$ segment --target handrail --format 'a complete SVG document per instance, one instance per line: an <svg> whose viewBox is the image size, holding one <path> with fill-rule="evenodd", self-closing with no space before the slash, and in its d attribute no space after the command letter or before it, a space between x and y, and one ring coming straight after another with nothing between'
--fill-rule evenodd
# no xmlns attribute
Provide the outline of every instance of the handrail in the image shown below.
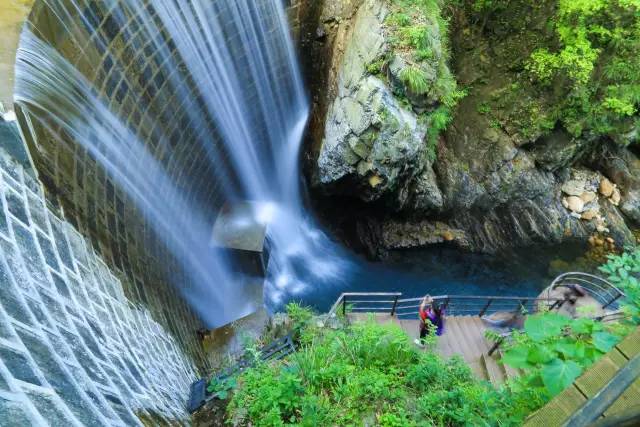
<svg viewBox="0 0 640 427"><path fill-rule="evenodd" d="M456 313L482 316L490 311L515 311L519 310L536 312L541 308L541 304L546 304L547 308L554 309L562 306L568 299L567 297L540 296L536 297L504 296L452 295L431 296L434 301L438 301L450 313ZM413 315L424 297L402 298L402 292L343 292L337 299L327 314L326 319L336 316L338 309L342 308L342 313L346 314L347 305L352 303L354 311L362 311L366 310L398 316ZM616 301L626 294L606 280L592 274L577 272L570 272L559 275L548 288L548 292L559 286L572 281L580 286L602 304L604 309L613 305L613 314L617 308ZM361 304L370 304L365 307Z"/></svg>
<svg viewBox="0 0 640 427"><path fill-rule="evenodd" d="M449 295L448 295L440 295L431 297L451 312L455 312L483 316L491 306L499 309L515 311L530 308L534 311L538 310L538 305L546 303L548 307L563 303L564 299L559 298L504 296ZM365 311L383 313L388 313L393 316L406 316L415 313L415 309L419 307L423 297L411 298L400 298L403 294L399 292L382 293L378 292L347 292L340 295L327 314L326 320L336 316L339 309L346 315L347 305L352 304L352 311ZM376 299L369 300L365 297L376 297ZM387 296L389 300L379 298ZM359 299L352 299L354 297Z"/></svg>
<svg viewBox="0 0 640 427"><path fill-rule="evenodd" d="M556 277L549 287L549 292L568 282L574 282L579 285L593 297L601 303L604 309L613 305L621 298L626 296L626 294L609 281L601 277L592 274L579 272L567 272Z"/></svg>

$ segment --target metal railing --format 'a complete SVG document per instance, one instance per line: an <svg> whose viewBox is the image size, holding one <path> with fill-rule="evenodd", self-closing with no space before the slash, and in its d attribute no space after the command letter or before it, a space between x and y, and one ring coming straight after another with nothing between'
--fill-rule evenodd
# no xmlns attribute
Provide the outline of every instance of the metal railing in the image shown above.
<svg viewBox="0 0 640 427"><path fill-rule="evenodd" d="M545 298L498 296L438 295L431 298L436 302L446 311L447 315L465 315L480 316L496 312L518 312L529 313L536 312L545 306L550 310L563 304L566 300L562 298ZM347 311L352 312L387 313L398 318L415 317L423 297L403 299L400 292L393 293L342 293L336 301L328 313L328 317L335 317L338 313L345 315Z"/></svg>
<svg viewBox="0 0 640 427"><path fill-rule="evenodd" d="M608 281L600 277L590 274L578 272L568 272L557 277L547 289L549 294L558 288L563 286L570 287L574 285L578 285L601 304L603 309L617 309L620 299L625 296L624 292Z"/></svg>
<svg viewBox="0 0 640 427"><path fill-rule="evenodd" d="M549 293L538 297L496 296L444 295L432 296L433 300L446 310L447 315L461 315L482 316L497 312L510 312L535 313L544 308L549 309L559 308L572 298L567 296L557 297ZM411 298L402 298L403 294L399 292L347 292L340 295L328 313L327 318L334 317L339 313L345 315L347 311L355 312L388 313L399 318L415 317L423 297ZM625 294L611 283L597 276L584 273L572 272L558 276L547 289L552 290L562 286L579 285L590 295L612 314L617 314L618 302Z"/></svg>

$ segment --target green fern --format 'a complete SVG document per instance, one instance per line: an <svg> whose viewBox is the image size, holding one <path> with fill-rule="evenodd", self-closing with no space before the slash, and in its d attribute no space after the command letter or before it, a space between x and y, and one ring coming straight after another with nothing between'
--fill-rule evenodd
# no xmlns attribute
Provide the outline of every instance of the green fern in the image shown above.
<svg viewBox="0 0 640 427"><path fill-rule="evenodd" d="M409 66L400 71L400 78L407 88L413 93L417 95L422 95L428 92L430 87L428 79L424 71L419 68L415 66Z"/></svg>

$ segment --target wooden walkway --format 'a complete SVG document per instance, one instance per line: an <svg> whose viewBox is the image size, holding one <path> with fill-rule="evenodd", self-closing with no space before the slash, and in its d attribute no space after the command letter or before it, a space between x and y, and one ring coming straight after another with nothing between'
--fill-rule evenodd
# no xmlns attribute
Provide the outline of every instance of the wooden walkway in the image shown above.
<svg viewBox="0 0 640 427"><path fill-rule="evenodd" d="M495 385L500 385L508 378L518 375L517 371L500 363L498 359L500 355L497 351L491 356L487 356L492 344L483 336L487 328L479 316L450 316L445 319L445 326L443 335L439 337L436 351L445 358L460 355L472 369L478 379L489 381ZM408 320L398 318L387 313L349 313L348 317L351 322L357 322L366 321L372 317L380 324L393 323L398 325L410 336L412 341L419 337L419 330L420 322L417 318Z"/></svg>
<svg viewBox="0 0 640 427"><path fill-rule="evenodd" d="M573 385L558 395L550 402L527 419L524 425L528 427L536 427L540 426L549 427L564 425L566 421L590 399L606 386L619 370L629 362L632 358L640 353L640 328L628 336L611 351L604 356L575 381ZM602 414L595 414L604 419L618 415L635 406L637 411L640 404L640 377Z"/></svg>

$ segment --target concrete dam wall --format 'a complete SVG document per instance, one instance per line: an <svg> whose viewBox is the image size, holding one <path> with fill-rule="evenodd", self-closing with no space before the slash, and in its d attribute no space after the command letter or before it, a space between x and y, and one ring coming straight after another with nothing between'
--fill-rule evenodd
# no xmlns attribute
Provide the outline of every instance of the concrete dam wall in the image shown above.
<svg viewBox="0 0 640 427"><path fill-rule="evenodd" d="M35 104L18 101L15 106L18 122L0 122L0 153L0 420L11 425L165 425L170 422L189 424L185 407L190 383L211 367L195 331L208 323L186 302L183 290L191 285L185 272L124 190L86 148ZM212 222L226 200L214 176L233 174L225 170L227 153L219 143L219 131L212 120L193 125L190 114L204 107L195 83L168 32L163 30L152 0L140 2L160 30L155 41L147 40L146 25L139 16L123 14L125 1L46 1L36 0L26 26L92 83L96 97L116 115L168 173L178 189L207 210ZM294 37L298 38L305 2L296 0L284 2ZM207 155L193 141L207 134L220 161L219 170L203 160ZM166 59L175 62L174 74L167 74ZM20 137L27 143L25 152ZM165 139L171 147L159 143Z"/></svg>

